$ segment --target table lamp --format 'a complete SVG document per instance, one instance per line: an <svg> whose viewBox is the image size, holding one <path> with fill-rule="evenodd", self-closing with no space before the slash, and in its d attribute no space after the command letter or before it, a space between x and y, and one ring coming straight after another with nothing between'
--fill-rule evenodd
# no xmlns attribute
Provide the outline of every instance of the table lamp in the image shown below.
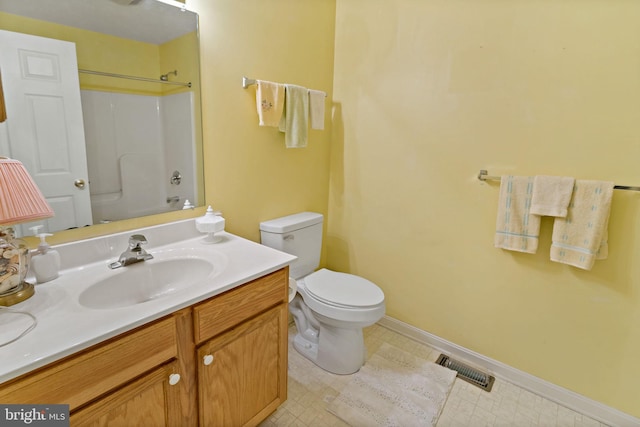
<svg viewBox="0 0 640 427"><path fill-rule="evenodd" d="M30 260L30 252L24 241L15 238L15 231L10 225L52 217L54 213L37 186L21 162L4 157L0 157L0 305L9 306L25 300L33 295L35 290L33 284L25 282Z"/></svg>

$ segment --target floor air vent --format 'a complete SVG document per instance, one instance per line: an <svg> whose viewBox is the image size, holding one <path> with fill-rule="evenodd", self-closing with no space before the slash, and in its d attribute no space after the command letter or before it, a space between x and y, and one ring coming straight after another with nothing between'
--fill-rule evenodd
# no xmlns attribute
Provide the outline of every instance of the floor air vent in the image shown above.
<svg viewBox="0 0 640 427"><path fill-rule="evenodd" d="M485 373L478 371L478 370L453 359L448 356L441 354L436 361L437 364L453 370L457 372L457 377L458 377L486 391L491 391L495 378Z"/></svg>

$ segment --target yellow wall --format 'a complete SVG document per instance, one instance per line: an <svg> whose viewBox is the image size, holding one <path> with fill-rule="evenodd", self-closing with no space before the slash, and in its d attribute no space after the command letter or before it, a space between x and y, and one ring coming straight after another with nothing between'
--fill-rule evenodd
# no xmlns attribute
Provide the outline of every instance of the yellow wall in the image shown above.
<svg viewBox="0 0 640 427"><path fill-rule="evenodd" d="M172 94L192 90L199 94L200 89L199 84L199 50L198 35L196 31L186 34L159 46L159 64L160 76L177 70L177 75L172 74L168 75L168 81L175 82L192 82L191 89L183 86L171 85L162 85L161 88L164 94Z"/></svg>
<svg viewBox="0 0 640 427"><path fill-rule="evenodd" d="M214 208L224 213L227 230L259 242L259 222L279 216L306 210L327 213L331 129L329 108L326 114L326 131L310 130L308 147L300 149L285 149L284 135L275 128L258 126L254 86L242 89L242 76L285 83L292 83L331 93L333 74L333 44L335 13L335 1L263 0L189 0L186 4L200 15L201 53L206 199Z"/></svg>
<svg viewBox="0 0 640 427"><path fill-rule="evenodd" d="M380 284L387 297L387 314L438 336L630 414L640 417L640 261L640 193L615 191L610 222L610 256L588 272L548 261L552 221L544 218L538 254L532 256L493 248L499 184L482 184L474 178L483 167L491 174L560 175L609 180L628 185L640 185L638 162L640 158L640 2L623 1L443 0L337 0L333 130L327 254L329 268L360 274Z"/></svg>

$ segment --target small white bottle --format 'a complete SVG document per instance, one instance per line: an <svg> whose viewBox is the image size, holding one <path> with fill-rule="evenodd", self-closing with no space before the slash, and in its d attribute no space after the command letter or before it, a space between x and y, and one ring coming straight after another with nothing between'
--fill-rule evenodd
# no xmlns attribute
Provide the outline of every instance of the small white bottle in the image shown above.
<svg viewBox="0 0 640 427"><path fill-rule="evenodd" d="M53 234L45 233L35 234L41 240L36 251L33 254L31 260L31 266L36 278L37 283L44 283L55 279L59 276L60 262L60 254L55 250L50 248L49 244L46 241L46 237L50 236ZM30 227L36 233L41 226Z"/></svg>

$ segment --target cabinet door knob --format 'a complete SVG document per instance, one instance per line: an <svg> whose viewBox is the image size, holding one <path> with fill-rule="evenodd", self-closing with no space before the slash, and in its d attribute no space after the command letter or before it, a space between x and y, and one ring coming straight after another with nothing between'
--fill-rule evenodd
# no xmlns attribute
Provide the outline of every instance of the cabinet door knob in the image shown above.
<svg viewBox="0 0 640 427"><path fill-rule="evenodd" d="M169 384L171 385L175 385L179 382L181 378L180 374L171 374L169 377Z"/></svg>
<svg viewBox="0 0 640 427"><path fill-rule="evenodd" d="M214 356L212 355L205 355L203 358L204 365L209 365L213 362L214 358Z"/></svg>

